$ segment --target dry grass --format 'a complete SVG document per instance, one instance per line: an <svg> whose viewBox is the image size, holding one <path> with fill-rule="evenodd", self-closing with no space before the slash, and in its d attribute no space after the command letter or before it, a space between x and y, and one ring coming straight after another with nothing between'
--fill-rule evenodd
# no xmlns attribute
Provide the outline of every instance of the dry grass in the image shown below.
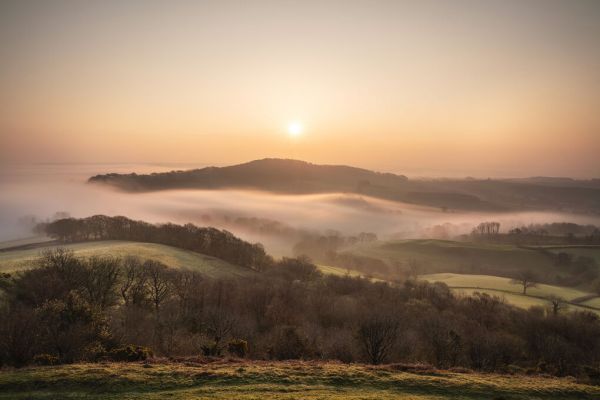
<svg viewBox="0 0 600 400"><path fill-rule="evenodd" d="M123 363L83 364L54 367L40 367L0 372L0 399L154 399L160 398L183 399L203 398L222 399L396 399L595 399L600 398L600 388L575 382L572 378L553 378L534 376L516 376L438 371L428 368L393 365L375 367L355 364L349 365L331 362L281 362L219 361L207 363L197 359L175 362L159 362L127 364Z"/></svg>

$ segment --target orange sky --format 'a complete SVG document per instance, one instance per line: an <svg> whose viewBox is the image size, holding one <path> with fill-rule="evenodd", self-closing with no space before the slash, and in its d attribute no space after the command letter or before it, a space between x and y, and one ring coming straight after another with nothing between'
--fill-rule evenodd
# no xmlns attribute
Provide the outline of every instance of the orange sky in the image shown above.
<svg viewBox="0 0 600 400"><path fill-rule="evenodd" d="M600 178L600 1L522 1L240 1L190 2L114 1L92 2L64 1L2 1L0 11L0 162L164 162L226 164L266 157L291 157L322 163L344 163L375 169L418 174L492 176L559 175ZM304 125L303 135L291 140L285 127L295 119Z"/></svg>

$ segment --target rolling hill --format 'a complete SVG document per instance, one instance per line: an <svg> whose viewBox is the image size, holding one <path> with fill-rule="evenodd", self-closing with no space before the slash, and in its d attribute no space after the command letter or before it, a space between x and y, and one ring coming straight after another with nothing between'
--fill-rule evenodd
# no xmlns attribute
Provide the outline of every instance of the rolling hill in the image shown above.
<svg viewBox="0 0 600 400"><path fill-rule="evenodd" d="M555 210L600 214L600 188L583 181L579 186L575 180L568 187L562 184L552 185L546 181L526 180L522 181L479 179L409 179L405 176L388 173L381 173L355 167L336 165L317 165L302 161L285 159L264 159L226 167L210 167L193 170L146 174L120 174L110 173L89 178L89 182L109 185L127 191L148 191L172 189L251 189L278 193L303 194L340 192L362 194L378 198L447 209L489 211L518 210Z"/></svg>
<svg viewBox="0 0 600 400"><path fill-rule="evenodd" d="M188 268L212 277L230 277L247 276L253 274L252 270L234 265L217 258L194 252L160 244L125 241L106 240L108 241L97 241L69 244L55 245L57 244L47 245L42 244L31 248L0 251L0 272L11 272L30 267L43 250L59 247L71 249L77 256L138 256L143 259L152 259L160 261L172 268Z"/></svg>
<svg viewBox="0 0 600 400"><path fill-rule="evenodd" d="M376 241L353 246L342 251L344 253L380 260L391 266L395 266L406 271L413 264L419 274L428 274L446 272L468 274L490 275L511 278L520 271L530 270L536 274L540 280L550 280L558 276L566 276L567 272L558 267L552 258L542 252L529 248L522 248L514 245L427 239L410 240Z"/></svg>

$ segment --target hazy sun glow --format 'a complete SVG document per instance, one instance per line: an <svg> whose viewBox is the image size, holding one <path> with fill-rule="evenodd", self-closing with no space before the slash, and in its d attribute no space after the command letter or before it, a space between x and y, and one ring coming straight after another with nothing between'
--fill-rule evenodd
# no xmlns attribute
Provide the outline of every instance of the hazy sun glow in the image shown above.
<svg viewBox="0 0 600 400"><path fill-rule="evenodd" d="M290 140L296 142L293 157L321 164L344 164L411 175L505 177L545 175L599 177L600 125L600 1L579 0L483 1L338 0L295 2L271 0L244 2L205 0L95 2L2 0L0 6L0 174L5 163L48 163L107 162L235 164L266 157L289 156Z"/></svg>
<svg viewBox="0 0 600 400"><path fill-rule="evenodd" d="M288 123L288 132L289 136L294 137L301 135L303 131L303 127L301 123L296 121Z"/></svg>

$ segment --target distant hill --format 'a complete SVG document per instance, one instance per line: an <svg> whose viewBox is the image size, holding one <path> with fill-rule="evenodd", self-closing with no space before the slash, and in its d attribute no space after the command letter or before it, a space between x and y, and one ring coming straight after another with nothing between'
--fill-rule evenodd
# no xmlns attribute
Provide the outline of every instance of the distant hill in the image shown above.
<svg viewBox="0 0 600 400"><path fill-rule="evenodd" d="M487 211L530 210L559 210L569 212L600 214L600 188L587 181L570 181L566 186L564 179L497 180L485 179L451 179L409 180L406 176L389 173L382 173L354 167L337 165L317 165L302 161L285 159L264 159L232 166L207 168L140 175L136 174L109 174L93 176L88 182L106 184L127 191L151 191L171 189L249 189L292 194L304 194L336 192L362 194L378 198L447 209Z"/></svg>

